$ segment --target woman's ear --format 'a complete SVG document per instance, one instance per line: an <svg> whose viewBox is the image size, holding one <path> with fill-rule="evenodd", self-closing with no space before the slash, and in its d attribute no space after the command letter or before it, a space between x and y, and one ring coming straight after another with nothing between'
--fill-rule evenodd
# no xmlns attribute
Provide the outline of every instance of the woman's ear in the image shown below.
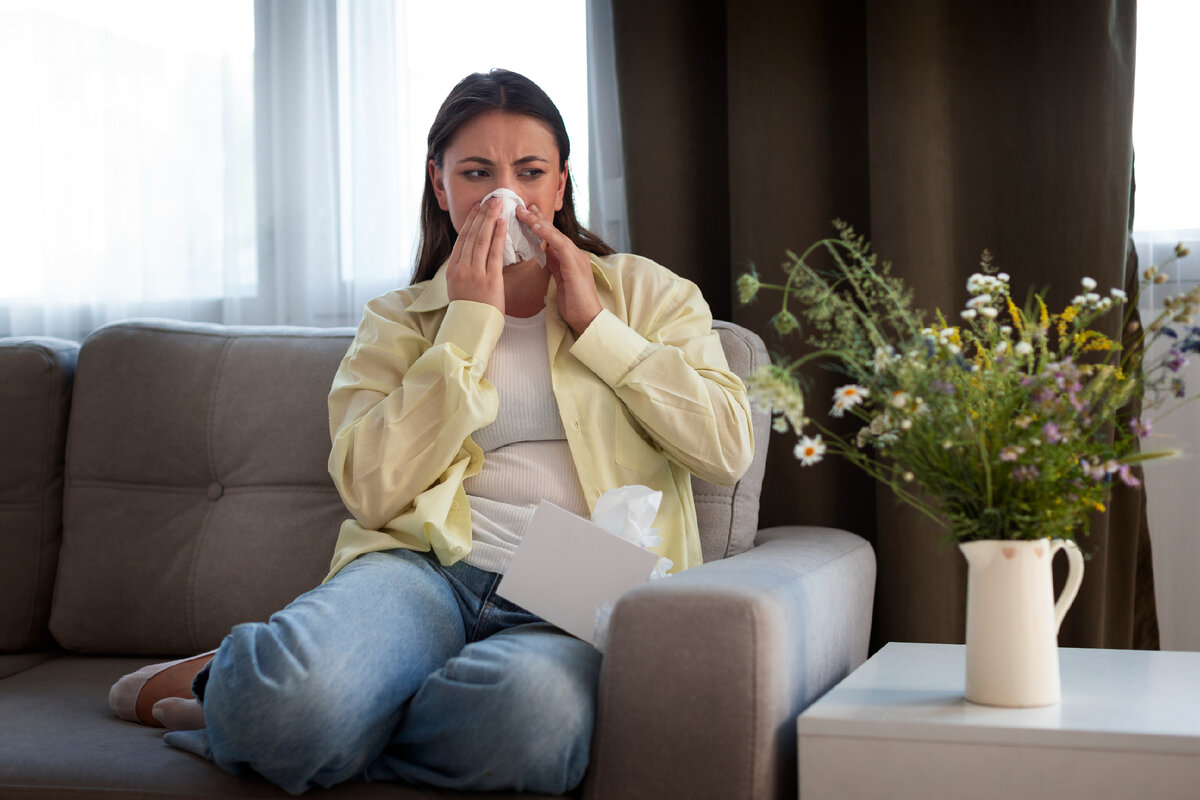
<svg viewBox="0 0 1200 800"><path fill-rule="evenodd" d="M569 176L569 162L565 162L560 177L559 184L557 188L555 204L555 211L561 210L563 207L565 190Z"/></svg>
<svg viewBox="0 0 1200 800"><path fill-rule="evenodd" d="M444 182L444 177L442 171L437 165L433 159L428 159L428 172L431 184L440 208L444 211L449 211L449 207Z"/></svg>

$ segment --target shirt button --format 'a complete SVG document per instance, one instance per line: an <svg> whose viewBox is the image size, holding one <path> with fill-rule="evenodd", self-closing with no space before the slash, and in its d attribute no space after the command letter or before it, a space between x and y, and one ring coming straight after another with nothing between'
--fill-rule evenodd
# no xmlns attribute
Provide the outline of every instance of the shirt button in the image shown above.
<svg viewBox="0 0 1200 800"><path fill-rule="evenodd" d="M455 500L450 505L451 510L455 511L459 510L460 506L459 501Z"/></svg>
<svg viewBox="0 0 1200 800"><path fill-rule="evenodd" d="M580 420L576 419L572 423L575 430L582 430L582 424Z"/></svg>

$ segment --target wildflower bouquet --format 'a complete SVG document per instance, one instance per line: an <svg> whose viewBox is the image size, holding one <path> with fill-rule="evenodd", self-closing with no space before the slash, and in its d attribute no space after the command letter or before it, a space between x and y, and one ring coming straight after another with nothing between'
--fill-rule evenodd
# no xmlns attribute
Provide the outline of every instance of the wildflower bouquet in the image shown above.
<svg viewBox="0 0 1200 800"><path fill-rule="evenodd" d="M890 487L898 497L945 526L956 540L1070 538L1087 524L1089 511L1103 511L1112 481L1138 485L1132 465L1167 454L1139 452L1138 440L1150 432L1144 416L1120 424L1121 410L1144 395L1147 409L1169 394L1182 398L1186 391L1179 374L1188 353L1200 353L1200 327L1190 326L1191 316L1200 310L1200 288L1172 300L1151 324L1142 329L1127 312L1122 327L1137 346L1127 348L1091 327L1094 321L1129 302L1122 289L1097 294L1095 281L1085 278L1080 292L1064 310L1052 314L1039 294L1020 307L1012 299L1008 275L997 270L986 250L979 271L967 281L969 300L954 325L939 312L928 325L912 306L912 294L849 225L835 221L839 235L813 244L802 256L788 251L784 284L764 284L753 271L738 278L739 299L746 304L766 289L782 292L782 308L770 321L779 335L800 335L811 350L792 362L759 368L746 381L757 404L771 408L775 431L796 433L795 455L805 466L817 463L828 453L845 458ZM834 392L829 417L855 417L863 423L855 435L842 435L805 413L806 382L798 369L810 361L824 361L849 380ZM1153 339L1169 337L1174 345L1154 363L1142 363ZM1151 267L1143 281L1163 283L1165 274ZM823 254L832 265L825 269L813 264Z"/></svg>

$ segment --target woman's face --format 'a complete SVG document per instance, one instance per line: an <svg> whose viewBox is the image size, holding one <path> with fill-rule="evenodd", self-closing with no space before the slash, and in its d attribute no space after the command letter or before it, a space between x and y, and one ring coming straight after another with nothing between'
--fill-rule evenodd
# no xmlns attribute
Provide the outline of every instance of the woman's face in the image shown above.
<svg viewBox="0 0 1200 800"><path fill-rule="evenodd" d="M440 208L449 212L454 229L460 231L471 209L493 190L503 187L512 190L529 206L536 205L543 216L552 217L554 212L562 208L568 168L558 169L559 151L550 128L536 118L502 111L487 111L478 115L460 127L444 151L441 169L430 159L428 169Z"/></svg>

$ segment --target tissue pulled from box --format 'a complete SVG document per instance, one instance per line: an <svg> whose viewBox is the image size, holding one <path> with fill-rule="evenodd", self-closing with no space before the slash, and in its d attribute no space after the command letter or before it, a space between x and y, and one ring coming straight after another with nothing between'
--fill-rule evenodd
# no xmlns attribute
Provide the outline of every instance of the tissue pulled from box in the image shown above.
<svg viewBox="0 0 1200 800"><path fill-rule="evenodd" d="M532 259L536 261L540 266L545 267L546 255L542 247L542 240L534 234L531 228L516 218L516 207L526 207L523 199L513 191L505 188L495 190L484 197L482 203L486 203L491 197L498 197L501 201L501 217L507 222L507 232L502 261L504 267Z"/></svg>
<svg viewBox="0 0 1200 800"><path fill-rule="evenodd" d="M662 543L662 538L652 526L662 499L662 492L642 485L628 485L609 490L598 498L592 513L591 522L609 533L649 550ZM594 640L596 648L602 652L607 642L609 621L613 609L606 603L596 609ZM650 580L666 577L674 562L670 558L660 557L650 576Z"/></svg>

